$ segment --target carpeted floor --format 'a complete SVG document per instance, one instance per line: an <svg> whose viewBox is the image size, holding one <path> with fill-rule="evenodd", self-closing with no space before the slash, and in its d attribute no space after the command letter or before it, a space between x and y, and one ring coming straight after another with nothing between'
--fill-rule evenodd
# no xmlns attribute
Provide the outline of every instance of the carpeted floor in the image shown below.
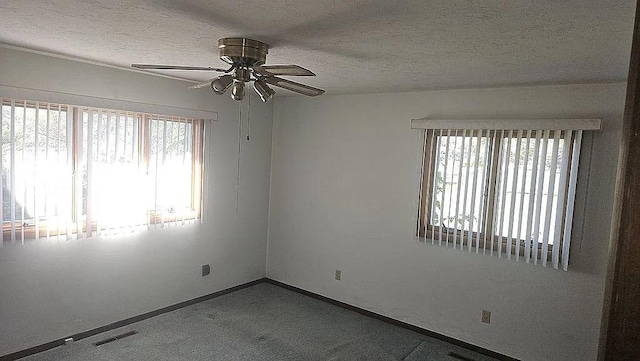
<svg viewBox="0 0 640 361"><path fill-rule="evenodd" d="M22 360L115 361L121 360L144 361L183 360L193 361L232 360L281 361L285 360L324 361L350 360L383 361L401 360L414 361L488 361L494 359L330 304L266 283L262 283L217 298L190 306L28 357ZM137 331L137 334L98 346L92 344L129 331Z"/></svg>

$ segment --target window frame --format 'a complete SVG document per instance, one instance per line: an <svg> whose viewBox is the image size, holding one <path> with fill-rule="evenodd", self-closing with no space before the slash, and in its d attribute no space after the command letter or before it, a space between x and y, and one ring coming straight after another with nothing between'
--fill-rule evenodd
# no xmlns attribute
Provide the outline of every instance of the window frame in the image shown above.
<svg viewBox="0 0 640 361"><path fill-rule="evenodd" d="M521 139L534 139L538 132L545 132L545 130L497 130L451 129L449 133L443 134L444 129L432 129L426 128L425 132L419 201L417 238L428 239L431 234L440 234L441 226L431 225L431 205L436 194L434 184L436 172L435 167L437 163L434 158L438 156L438 137L447 137L461 136L476 137L480 135L489 139L487 147L489 166L485 168L485 182L482 193L478 193L484 200L481 212L482 220L480 231L476 232L471 231L472 237L470 246L469 231L462 229L448 229L442 231L442 235L454 235L460 242L461 247L477 247L486 250L497 251L500 246L502 253L507 253L507 245L509 238L497 234L492 237L493 230L496 226L495 210L497 201L496 192L498 188L498 172L502 153L504 152L502 141L509 138L517 140L519 134ZM567 167L565 181L559 188L564 187L562 211L566 212L568 201L568 190L570 186L570 167ZM574 149L576 145L576 132L572 131L567 148L562 151L568 153L568 164L572 164ZM512 238L511 254L518 252L524 255L526 240L520 239L520 247L517 248L518 238ZM561 217L562 221L560 225L560 238L559 249L563 249L565 217ZM548 130L548 139L553 139L555 132L560 132L560 140L568 130ZM547 241L547 257L551 256L553 252L553 244ZM538 259L542 258L543 243L538 240ZM481 245L473 244L481 241ZM530 240L532 247L534 242Z"/></svg>
<svg viewBox="0 0 640 361"><path fill-rule="evenodd" d="M185 212L173 213L169 215L152 209L148 210L148 226L169 222L198 220L202 218L203 202L202 198L204 182L203 170L205 131L204 120L191 117L184 117L114 109L105 109L86 106L78 106L56 103L2 98L0 106L12 106L12 118L16 114L15 109L35 109L36 113L59 110L71 114L72 130L67 133L67 137L71 137L71 148L66 150L71 153L71 168L72 174L70 183L71 197L64 201L71 202L70 208L71 218L61 223L55 221L48 226L49 220L43 219L36 222L34 217L21 224L21 219L2 221L2 233L4 242L11 241L13 232L16 240L29 240L49 236L68 235L69 229L71 234L87 233L86 215L82 215L77 220L78 210L77 195L83 193L76 190L81 181L76 175L82 157L78 130L82 127L82 115L84 111L99 109L109 113L124 114L134 114L139 128L137 141L139 150L138 154L140 167L149 173L150 144L150 125L152 119L169 121L190 123L192 140L191 149L191 209ZM98 230L98 222L93 220L89 231L93 232Z"/></svg>
<svg viewBox="0 0 640 361"><path fill-rule="evenodd" d="M201 164L203 160L204 122L201 120L152 114L144 114L144 120L139 112L136 119L139 123L140 134L138 138L139 146L143 151L139 153L140 163L145 171L149 172L150 144L150 135L151 121L155 119L159 121L163 118L167 121L191 123L192 127L191 134L192 132L191 183L192 188L191 195L191 210L186 212L178 213L173 213L169 216L156 210L150 210L149 221L150 225L181 220L179 219L189 220L200 219L202 211L202 204L201 199L203 188L203 177ZM189 215L188 219L183 216Z"/></svg>

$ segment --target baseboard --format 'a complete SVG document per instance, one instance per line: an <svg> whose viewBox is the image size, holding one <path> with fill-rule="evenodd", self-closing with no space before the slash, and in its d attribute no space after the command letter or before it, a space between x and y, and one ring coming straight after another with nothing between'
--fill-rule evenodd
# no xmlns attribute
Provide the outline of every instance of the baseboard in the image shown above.
<svg viewBox="0 0 640 361"><path fill-rule="evenodd" d="M75 341L118 328L172 311L211 299L259 284L268 281L265 277L250 282L199 297L162 308L139 315L86 331L72 335L43 344L2 356L0 356L0 361L12 361L51 349L65 344L65 339L71 338Z"/></svg>
<svg viewBox="0 0 640 361"><path fill-rule="evenodd" d="M275 280L267 278L266 282L325 302L365 315L418 333L447 342L496 359L506 361L518 361L520 360L484 348L479 346L475 345L413 325L355 306L324 296Z"/></svg>

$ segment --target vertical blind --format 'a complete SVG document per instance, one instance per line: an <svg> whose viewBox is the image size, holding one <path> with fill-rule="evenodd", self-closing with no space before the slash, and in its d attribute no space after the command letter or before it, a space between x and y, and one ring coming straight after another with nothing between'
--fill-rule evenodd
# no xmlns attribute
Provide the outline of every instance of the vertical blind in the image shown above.
<svg viewBox="0 0 640 361"><path fill-rule="evenodd" d="M200 216L202 201L202 182L204 122L200 120L143 113L14 100L3 98L1 137L2 199L3 241L14 243L27 240L85 238L195 222Z"/></svg>
<svg viewBox="0 0 640 361"><path fill-rule="evenodd" d="M567 270L568 266L580 149L583 129L540 130L536 129L484 129L434 129L428 126L422 126L426 131L418 228L417 233L428 242L448 247L512 259Z"/></svg>

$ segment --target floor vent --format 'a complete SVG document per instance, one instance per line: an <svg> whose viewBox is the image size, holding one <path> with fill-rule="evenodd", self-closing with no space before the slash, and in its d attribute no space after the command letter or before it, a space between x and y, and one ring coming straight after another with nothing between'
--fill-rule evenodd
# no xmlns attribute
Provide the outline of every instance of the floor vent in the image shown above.
<svg viewBox="0 0 640 361"><path fill-rule="evenodd" d="M137 331L130 331L125 333L108 338L97 342L93 343L94 346L98 346L115 341L124 338L134 335L138 333Z"/></svg>
<svg viewBox="0 0 640 361"><path fill-rule="evenodd" d="M449 352L448 355L449 357L457 359L463 361L477 361L473 359L468 357L463 356L459 354L453 352Z"/></svg>

